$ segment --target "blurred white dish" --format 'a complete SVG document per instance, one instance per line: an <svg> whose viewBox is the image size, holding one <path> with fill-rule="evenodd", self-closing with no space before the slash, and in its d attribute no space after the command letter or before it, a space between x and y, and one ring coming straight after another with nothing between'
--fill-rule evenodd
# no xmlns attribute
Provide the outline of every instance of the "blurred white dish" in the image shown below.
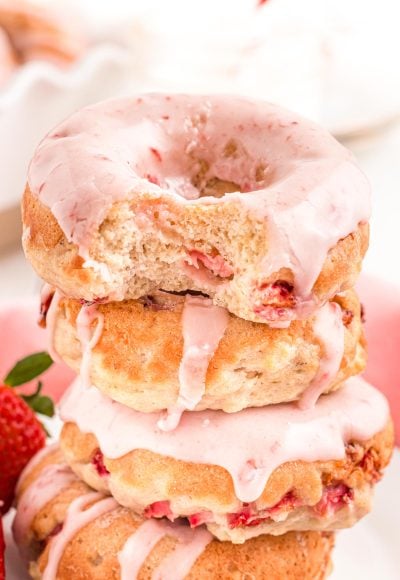
<svg viewBox="0 0 400 580"><path fill-rule="evenodd" d="M87 29L88 47L78 59L66 68L61 68L50 61L42 60L32 60L19 65L0 91L0 181L2 186L0 196L0 246L5 246L15 241L20 236L18 206L24 188L28 164L38 143L51 128L76 110L96 101L130 92L135 69L140 69L136 55L126 48L123 38L118 33L114 38L110 30L108 35L96 35L79 15L79 10L68 9L66 5L65 9L69 18L77 18L82 20L82 28Z"/></svg>
<svg viewBox="0 0 400 580"><path fill-rule="evenodd" d="M398 521L400 517L400 496L398 492L398 475L400 471L400 452L396 450L394 456L382 482L378 484L376 491L373 511L357 525L351 529L340 532L337 537L333 558L334 570L329 580L353 580L358 577L367 580L398 580L400 567L400 536L398 532ZM7 580L28 580L29 578L24 569L11 535L11 524L14 513L10 512L4 520L6 545L6 568ZM56 418L46 424L55 436L60 430L60 420Z"/></svg>
<svg viewBox="0 0 400 580"><path fill-rule="evenodd" d="M400 40L398 29L400 6L396 0L382 0L379 4L362 0L303 0L297 3L290 0L242 0L236 3L229 0L186 0L145 0L116 0L112 3L98 0L74 1L80 5L100 30L111 26L123 28L128 21L135 22L142 34L130 36L133 51L151 59L152 64L136 81L152 90L241 93L273 101L313 118L340 136L357 133L382 124L400 113L400 70L398 63Z"/></svg>
<svg viewBox="0 0 400 580"><path fill-rule="evenodd" d="M109 44L103 44L90 49L83 58L66 70L61 70L46 62L32 62L21 67L15 74L9 85L0 95L0 180L2 187L0 202L0 211L19 201L24 187L27 167L35 147L42 137L58 122L75 110L91 102L105 98L122 91L126 86L126 77L132 66L126 50Z"/></svg>

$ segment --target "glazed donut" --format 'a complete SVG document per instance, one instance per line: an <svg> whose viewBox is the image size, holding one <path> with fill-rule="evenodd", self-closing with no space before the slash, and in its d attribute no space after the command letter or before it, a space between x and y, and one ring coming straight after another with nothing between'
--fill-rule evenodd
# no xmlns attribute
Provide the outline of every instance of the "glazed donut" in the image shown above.
<svg viewBox="0 0 400 580"><path fill-rule="evenodd" d="M0 0L0 26L6 33L12 45L16 59L20 64L32 60L44 60L53 62L59 66L63 66L76 60L84 51L86 43L73 18L63 18L62 14L48 7L38 6L24 0Z"/></svg>
<svg viewBox="0 0 400 580"><path fill-rule="evenodd" d="M54 129L40 144L31 163L23 201L24 251L40 276L68 296L89 301L135 299L160 289L169 291L198 290L212 297L216 304L247 320L287 326L292 319L305 318L329 299L355 283L368 242L369 185L348 151L317 125L268 103L232 96L165 95L153 94L127 99L106 101L79 111Z"/></svg>
<svg viewBox="0 0 400 580"><path fill-rule="evenodd" d="M157 416L136 412L107 398L95 388L85 388L77 381L62 401L60 412L65 423L61 437L61 447L67 462L77 475L95 489L112 494L119 503L147 516L176 518L185 516L193 526L205 523L208 529L219 539L239 543L263 533L278 535L295 530L332 530L351 526L369 511L373 486L389 461L393 446L393 431L385 398L360 378L351 378L342 389L321 398L313 409L301 411L293 404L247 409L235 414L226 414L221 411L205 411L185 414L176 430L166 433L156 427Z"/></svg>
<svg viewBox="0 0 400 580"><path fill-rule="evenodd" d="M286 534L280 537L264 536L239 545L218 542L204 529L191 530L188 526L161 520L143 520L128 509L120 506L113 500L93 491L75 477L62 462L59 451L52 451L22 479L17 499L17 512L13 526L14 536L21 551L30 563L30 574L36 580L57 577L57 580L117 579L162 580L231 580L235 578L313 580L322 580L330 571L330 556L334 541L333 534L312 532Z"/></svg>
<svg viewBox="0 0 400 580"><path fill-rule="evenodd" d="M77 300L64 298L57 302L51 322L53 348L72 369L79 373L85 356L79 338L82 334L82 313L86 309L91 311L90 332L94 334L99 318L102 322L101 335L91 351L87 376L87 380L113 399L140 412L156 412L167 409L217 409L232 413L251 406L261 406L300 399L305 406L313 404L320 394L335 389L351 375L357 374L364 369L366 357L359 301L354 291L347 291L322 307L313 317L303 321L294 321L288 329L275 329L238 318L212 305L210 300L201 296L182 296L158 291L140 300L84 306ZM215 349L196 349L194 363L190 358L190 345L213 344L218 316L222 316L222 331ZM185 387L185 382L191 386L190 393ZM204 353L204 362L198 353Z"/></svg>

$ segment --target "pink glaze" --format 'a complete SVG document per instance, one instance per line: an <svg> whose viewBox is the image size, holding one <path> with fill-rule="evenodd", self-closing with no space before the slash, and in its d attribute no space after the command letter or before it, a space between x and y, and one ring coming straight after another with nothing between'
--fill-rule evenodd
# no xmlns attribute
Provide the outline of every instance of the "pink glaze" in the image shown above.
<svg viewBox="0 0 400 580"><path fill-rule="evenodd" d="M229 319L228 311L213 304L212 300L204 297L186 295L182 316L182 330L184 341L183 355L179 369L179 377L180 389L176 406L169 410L167 418L159 420L159 427L164 430L175 429L184 410L193 410L201 400L205 392L205 385L208 366L225 332Z"/></svg>
<svg viewBox="0 0 400 580"><path fill-rule="evenodd" d="M212 539L212 535L206 530L202 529L194 531L186 525L172 524L164 520L155 520L151 519L143 523L126 542L118 557L121 568L121 580L130 580L137 577L141 567L150 553L159 541L166 535L175 537L178 541L175 548L161 563L152 575L152 580L183 580L207 545Z"/></svg>
<svg viewBox="0 0 400 580"><path fill-rule="evenodd" d="M30 166L28 179L31 191L52 211L69 241L78 245L80 256L90 261L90 247L93 235L103 221L113 203L143 192L156 199L165 194L178 204L235 204L265 226L269 250L261 263L255 265L261 276L266 277L286 267L293 271L298 312L304 317L310 310L313 299L311 291L330 248L370 218L369 185L355 164L352 154L325 131L313 123L268 103L234 96L169 95L149 94L133 98L106 101L83 109L59 125L40 143ZM225 194L221 198L201 197L201 187L214 178L237 184L239 191ZM209 167L198 190L191 182L205 164Z"/></svg>
<svg viewBox="0 0 400 580"><path fill-rule="evenodd" d="M43 469L38 477L26 490L18 502L18 507L13 524L13 533L15 541L24 557L28 558L29 554L29 547L27 544L29 529L35 517L44 506L61 492L65 488L78 478L75 475L66 464L50 464Z"/></svg>
<svg viewBox="0 0 400 580"><path fill-rule="evenodd" d="M168 533L169 529L168 524L164 521L151 519L146 521L129 537L120 553L118 555L118 559L121 569L121 580L131 580L137 576L146 558L159 541Z"/></svg>
<svg viewBox="0 0 400 580"><path fill-rule="evenodd" d="M22 482L25 478L47 455L56 450L59 446L58 442L51 444L44 447L35 454L28 463L22 471L19 476L18 482L16 488L16 494L18 494L21 486Z"/></svg>
<svg viewBox="0 0 400 580"><path fill-rule="evenodd" d="M118 458L136 449L146 449L159 454L188 462L217 465L226 469L231 475L237 497L240 501L249 503L259 498L272 471L285 462L296 460L310 461L340 459L344 457L346 443L353 440L367 440L382 429L387 421L389 413L386 398L359 376L348 380L340 390L320 398L315 407L301 411L296 403L245 409L239 413L229 414L219 411L185 412L177 429L167 433L157 427L158 414L139 413L110 399L93 386L86 390L77 380L61 401L60 409L62 420L76 423L82 432L94 434L105 457Z"/></svg>
<svg viewBox="0 0 400 580"><path fill-rule="evenodd" d="M54 341L54 334L56 317L59 304L63 296L60 291L55 289L48 284L44 284L41 291L41 311L42 309L42 305L49 300L51 293L53 293L46 315L46 327L48 330L49 337L47 349L54 362L63 363L55 348Z"/></svg>
<svg viewBox="0 0 400 580"><path fill-rule="evenodd" d="M50 546L47 565L42 575L42 580L54 580L56 579L59 562L67 545L79 531L92 521L104 514L115 509L118 505L114 499L110 498L105 498L101 493L95 492L90 492L82 496L80 496L71 503L68 509L61 531L50 539ZM85 509L87 505L93 503L91 506Z"/></svg>
<svg viewBox="0 0 400 580"><path fill-rule="evenodd" d="M314 331L321 344L324 351L320 362L320 366L317 374L308 388L303 394L299 403L300 409L306 409L314 406L320 396L330 384L339 371L344 351L344 326L342 318L342 311L339 305L333 302L328 302L316 312L314 326Z"/></svg>
<svg viewBox="0 0 400 580"><path fill-rule="evenodd" d="M104 321L104 317L98 310L98 305L94 303L87 305L83 305L77 317L76 321L77 335L80 341L82 349L82 358L80 368L80 375L84 385L90 386L91 382L90 377L92 351L100 339L102 333ZM92 331L92 323L97 320L96 328Z"/></svg>
<svg viewBox="0 0 400 580"><path fill-rule="evenodd" d="M193 530L185 526L178 526L175 524L173 531L173 535L177 536L178 542L175 548L161 563L158 568L154 571L152 580L183 580L189 573L198 558L204 551L206 547L213 539L212 535L205 529Z"/></svg>

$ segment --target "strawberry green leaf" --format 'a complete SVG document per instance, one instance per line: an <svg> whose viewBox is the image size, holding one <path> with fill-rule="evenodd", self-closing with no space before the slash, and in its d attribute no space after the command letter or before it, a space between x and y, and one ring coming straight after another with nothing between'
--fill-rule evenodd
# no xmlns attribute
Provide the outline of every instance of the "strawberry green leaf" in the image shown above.
<svg viewBox="0 0 400 580"><path fill-rule="evenodd" d="M54 408L54 404L52 400L47 396L41 396L34 400L29 402L29 404L33 410L37 413L44 415L48 417L53 417L55 412Z"/></svg>
<svg viewBox="0 0 400 580"><path fill-rule="evenodd" d="M24 401L30 406L32 410L43 415L50 417L54 416L54 404L52 400L47 396L41 394L42 384L39 380L37 387L36 392L30 395L21 395Z"/></svg>
<svg viewBox="0 0 400 580"><path fill-rule="evenodd" d="M8 374L4 380L4 384L14 387L24 384L37 377L49 368L53 363L51 357L45 352L38 352L18 361L12 370Z"/></svg>

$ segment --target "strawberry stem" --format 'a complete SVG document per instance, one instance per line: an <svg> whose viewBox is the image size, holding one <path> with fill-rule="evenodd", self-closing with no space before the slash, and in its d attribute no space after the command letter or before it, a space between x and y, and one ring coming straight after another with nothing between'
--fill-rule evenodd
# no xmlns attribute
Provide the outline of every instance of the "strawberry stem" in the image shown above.
<svg viewBox="0 0 400 580"><path fill-rule="evenodd" d="M41 394L42 384L39 380L35 393L28 395L21 395L21 398L37 413L50 417L54 416L54 404L52 400L47 396Z"/></svg>

